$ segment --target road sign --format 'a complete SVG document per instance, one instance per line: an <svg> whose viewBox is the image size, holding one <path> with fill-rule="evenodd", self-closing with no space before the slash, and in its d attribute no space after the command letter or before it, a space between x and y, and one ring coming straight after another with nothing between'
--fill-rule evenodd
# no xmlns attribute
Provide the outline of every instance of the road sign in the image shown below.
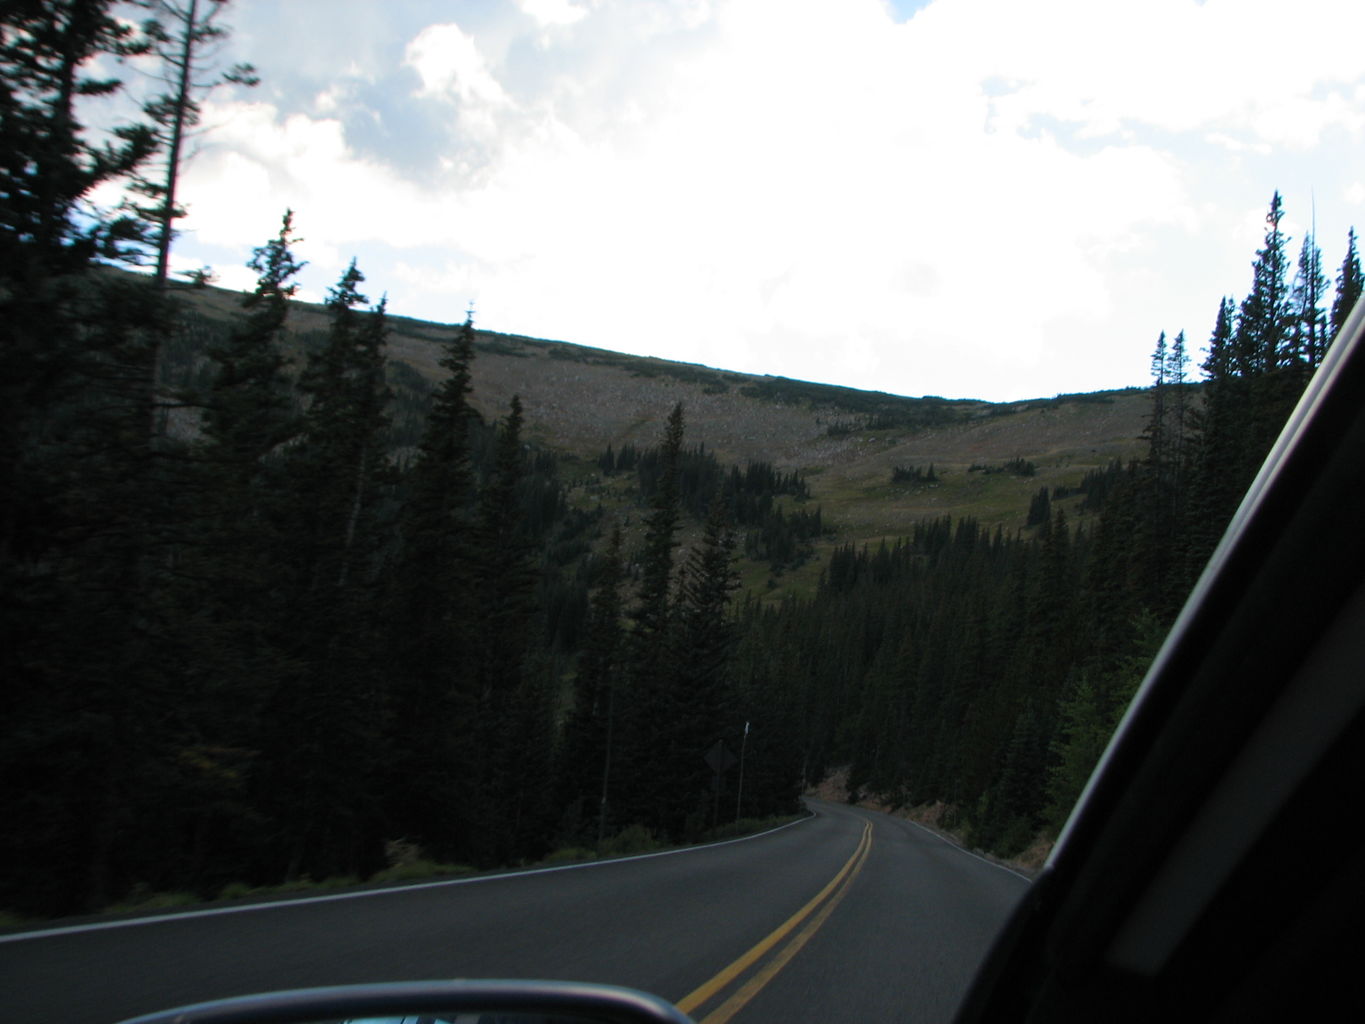
<svg viewBox="0 0 1365 1024"><path fill-rule="evenodd" d="M705 760L715 774L720 775L738 762L735 755L729 751L722 740L718 740L716 744L705 754Z"/></svg>

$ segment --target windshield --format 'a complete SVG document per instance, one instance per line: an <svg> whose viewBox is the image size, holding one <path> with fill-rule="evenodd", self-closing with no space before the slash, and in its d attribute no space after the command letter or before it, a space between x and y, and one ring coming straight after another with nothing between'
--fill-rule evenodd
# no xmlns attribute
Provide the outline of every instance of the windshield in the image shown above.
<svg viewBox="0 0 1365 1024"><path fill-rule="evenodd" d="M99 1020L268 988L446 977L579 979L646 988L707 1022L849 1016L947 1018L1054 843L1123 712L1263 459L1360 294L1361 131L1360 4L1323 2L1263 43L1266 16L1241 5L937 2L516 2L283 5L257 0L65 0L5 10L3 49L0 407L4 836L0 841L1 976L33 1015Z"/></svg>

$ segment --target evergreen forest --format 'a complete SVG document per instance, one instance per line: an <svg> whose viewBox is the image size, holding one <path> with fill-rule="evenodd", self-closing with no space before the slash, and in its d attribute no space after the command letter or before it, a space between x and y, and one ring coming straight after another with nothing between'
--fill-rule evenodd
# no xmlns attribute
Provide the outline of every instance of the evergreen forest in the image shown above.
<svg viewBox="0 0 1365 1024"><path fill-rule="evenodd" d="M1135 688L1275 437L1362 290L1355 231L1339 264L1325 269L1316 237L1303 238L1295 262L1276 192L1244 299L1220 298L1204 349L1161 332L1152 356L1144 458L1089 472L1073 489L1038 489L1014 531L966 517L922 520L880 544L845 543L821 513L818 477L764 460L732 466L691 437L684 403L659 409L655 444L603 446L575 461L531 433L519 398L489 417L472 404L473 316L447 332L435 388L414 388L411 369L387 356L393 318L353 262L327 293L325 330L294 330L298 231L290 211L250 257L256 282L226 325L208 324L166 271L174 198L172 105L97 137L79 114L122 87L91 69L156 46L157 36L113 17L108 0L7 4L0 26L0 602L0 910L41 917L96 911L144 892L187 892L199 898L304 880L381 878L406 856L478 869L705 839L737 821L798 814L803 790L845 770L851 797L922 810L973 847L1012 857L1056 834ZM628 544L616 518L570 493L580 466L629 482L641 528ZM813 593L767 602L739 585L743 562L779 571L823 560ZM91 201L102 185L133 181L146 201L104 211ZM935 483L933 464L894 468L893 483ZM873 413L829 424L831 435L883 425ZM787 401L807 401L801 383L771 379ZM1034 476L1023 458L979 471Z"/></svg>

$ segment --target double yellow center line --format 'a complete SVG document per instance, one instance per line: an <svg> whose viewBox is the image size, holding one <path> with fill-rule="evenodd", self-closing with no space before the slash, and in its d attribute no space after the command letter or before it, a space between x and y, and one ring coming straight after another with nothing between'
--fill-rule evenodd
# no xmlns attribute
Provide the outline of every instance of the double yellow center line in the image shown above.
<svg viewBox="0 0 1365 1024"><path fill-rule="evenodd" d="M819 929L847 892L866 859L871 847L872 826L869 820L864 826L858 846L833 879L811 900L752 948L677 1003L678 1008L689 1014L711 1002L724 990L772 951L771 956L727 999L700 1020L701 1024L725 1024L763 988L785 966Z"/></svg>

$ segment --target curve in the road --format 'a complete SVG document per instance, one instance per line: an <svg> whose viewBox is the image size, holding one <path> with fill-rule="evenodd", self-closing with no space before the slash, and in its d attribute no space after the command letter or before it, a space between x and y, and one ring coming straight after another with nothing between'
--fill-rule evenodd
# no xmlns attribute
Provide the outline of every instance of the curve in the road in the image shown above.
<svg viewBox="0 0 1365 1024"><path fill-rule="evenodd" d="M176 915L91 927L66 927L11 937L0 950L0 1001L7 1018L101 1024L177 1005L261 991L364 982L472 978L581 980L641 988L681 1002L711 1024L863 1019L942 1022L949 1019L984 952L1023 890L1022 880L896 818L860 808L811 800L816 818L754 839L648 857L330 897Z"/></svg>
<svg viewBox="0 0 1365 1024"><path fill-rule="evenodd" d="M212 906L162 913L89 921L71 925L27 929L0 935L0 944L98 931L163 923L167 921L245 913L322 903L389 895L396 891L411 892L427 889L446 888L517 877L540 875L619 864L670 856L758 839L800 824L816 816L811 812L804 816L758 833L702 844L604 859L534 868L492 872L459 878L391 885L341 892L249 902L227 906Z"/></svg>
<svg viewBox="0 0 1365 1024"><path fill-rule="evenodd" d="M771 951L790 937L736 992L700 1020L702 1024L725 1024L775 977L820 928L846 894L867 858L872 843L872 824L869 820L864 826L858 846L833 879L812 899L771 933L711 979L678 1002L679 1009L691 1014L715 999L718 995ZM811 921L797 935L791 933L813 914Z"/></svg>

